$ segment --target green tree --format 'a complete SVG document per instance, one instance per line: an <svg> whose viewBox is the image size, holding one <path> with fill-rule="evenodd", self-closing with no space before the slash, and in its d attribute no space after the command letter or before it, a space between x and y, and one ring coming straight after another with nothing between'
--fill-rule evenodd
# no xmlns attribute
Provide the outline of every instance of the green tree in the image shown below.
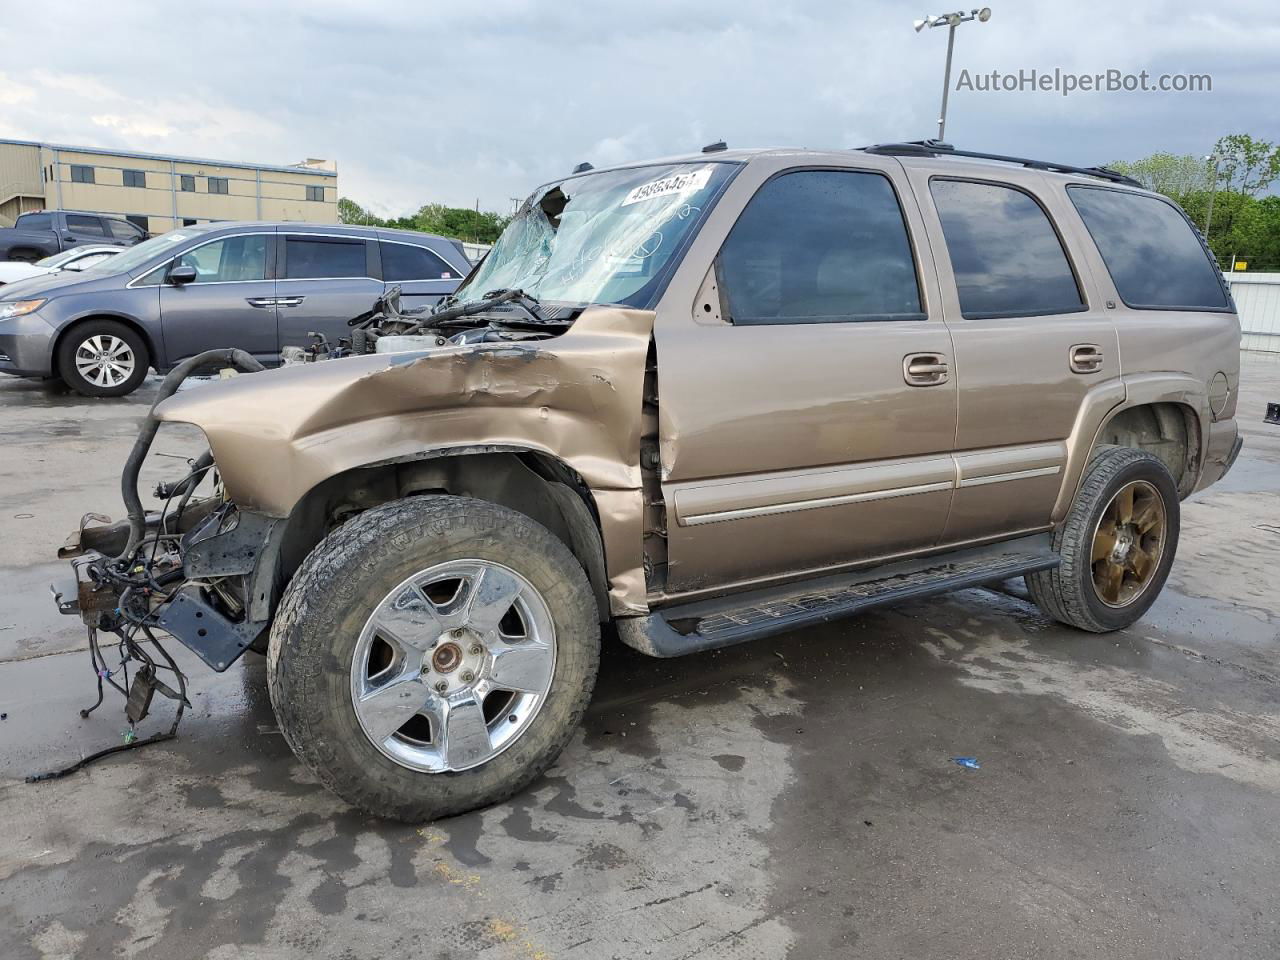
<svg viewBox="0 0 1280 960"><path fill-rule="evenodd" d="M1146 188L1177 199L1197 190L1207 190L1211 176L1211 165L1206 161L1191 155L1177 155L1161 152L1134 162L1116 161L1108 166L1137 180Z"/></svg>
<svg viewBox="0 0 1280 960"><path fill-rule="evenodd" d="M369 212L358 203L346 197L338 199L337 209L339 222L345 224L379 226L386 226L385 221Z"/></svg>
<svg viewBox="0 0 1280 960"><path fill-rule="evenodd" d="M1280 149L1272 142L1256 139L1246 134L1236 134L1222 137L1215 146L1214 152L1220 159L1220 186L1226 190L1238 191L1251 197L1255 197L1270 187L1280 175Z"/></svg>

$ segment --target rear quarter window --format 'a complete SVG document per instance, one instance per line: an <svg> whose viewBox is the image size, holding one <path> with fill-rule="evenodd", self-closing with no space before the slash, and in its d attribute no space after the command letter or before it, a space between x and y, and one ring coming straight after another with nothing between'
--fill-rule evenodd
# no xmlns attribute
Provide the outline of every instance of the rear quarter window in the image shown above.
<svg viewBox="0 0 1280 960"><path fill-rule="evenodd" d="M1071 186L1067 192L1099 250L1121 299L1128 307L1154 309L1230 310L1230 303L1217 270L1184 214L1175 205L1156 197L1098 187Z"/></svg>

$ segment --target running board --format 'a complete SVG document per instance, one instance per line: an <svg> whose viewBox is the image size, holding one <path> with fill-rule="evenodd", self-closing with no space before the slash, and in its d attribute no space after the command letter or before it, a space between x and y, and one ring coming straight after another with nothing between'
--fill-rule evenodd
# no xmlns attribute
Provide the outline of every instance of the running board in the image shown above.
<svg viewBox="0 0 1280 960"><path fill-rule="evenodd" d="M1059 566L1061 558L1052 551L1048 534L882 566L876 568L665 608L644 617L618 619L617 624L620 639L646 655L667 658L728 646L842 618L870 608L999 581Z"/></svg>

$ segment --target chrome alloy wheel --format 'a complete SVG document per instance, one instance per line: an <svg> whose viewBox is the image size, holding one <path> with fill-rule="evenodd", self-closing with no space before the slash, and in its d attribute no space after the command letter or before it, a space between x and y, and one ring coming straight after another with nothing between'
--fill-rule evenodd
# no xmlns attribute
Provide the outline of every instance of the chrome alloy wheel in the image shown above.
<svg viewBox="0 0 1280 960"><path fill-rule="evenodd" d="M1095 529L1091 553L1094 586L1098 597L1105 604L1112 607L1125 607L1142 595L1160 564L1166 536L1166 515L1163 498L1151 483L1139 480L1127 484L1118 491L1104 510Z"/></svg>
<svg viewBox="0 0 1280 960"><path fill-rule="evenodd" d="M351 699L362 730L379 751L400 765L423 772L454 772L473 768L497 756L524 733L547 698L555 671L556 645L553 620L545 600L524 577L503 565L483 560L456 560L434 565L406 579L383 598L367 621L356 644L351 667Z"/></svg>
<svg viewBox="0 0 1280 960"><path fill-rule="evenodd" d="M124 383L134 374L137 360L133 350L126 341L110 334L96 334L83 341L76 349L74 359L77 371L84 380L99 388L112 388Z"/></svg>

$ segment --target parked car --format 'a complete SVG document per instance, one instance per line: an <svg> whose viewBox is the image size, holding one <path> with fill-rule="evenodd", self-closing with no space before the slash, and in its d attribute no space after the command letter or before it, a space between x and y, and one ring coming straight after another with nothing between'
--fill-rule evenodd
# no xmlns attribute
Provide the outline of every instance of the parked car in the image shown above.
<svg viewBox="0 0 1280 960"><path fill-rule="evenodd" d="M85 244L109 245L122 247L135 245L147 239L149 235L140 228L124 219L87 212L46 210L19 215L12 228L0 228L0 260L15 260L30 262Z"/></svg>
<svg viewBox="0 0 1280 960"><path fill-rule="evenodd" d="M249 647L266 650L270 696L285 740L326 786L367 812L412 821L457 813L509 797L549 766L581 721L596 678L603 622L640 653L666 658L752 640L883 604L1020 576L1046 616L1089 632L1121 630L1144 614L1164 586L1178 545L1180 500L1220 479L1236 460L1240 327L1227 289L1199 234L1176 204L1111 171L973 154L926 142L843 151L728 151L572 175L536 190L481 265L429 321L439 344L415 353L374 354L256 373L176 394L184 369L168 377L123 476L130 520L72 535L82 615L92 630L165 629L220 671ZM186 508L146 514L136 488L142 457L161 422L196 424L211 444L190 475L158 491ZM218 481L207 498L189 492L214 465Z"/></svg>
<svg viewBox="0 0 1280 960"><path fill-rule="evenodd" d="M37 276L66 271L80 272L100 264L124 249L118 246L84 245L30 263L23 261L12 261L0 262L0 285Z"/></svg>
<svg viewBox="0 0 1280 960"><path fill-rule="evenodd" d="M276 364L283 346L306 346L315 331L334 341L350 334L345 321L367 310L391 283L400 285L406 305L429 305L453 291L471 267L456 241L412 232L348 226L287 223L217 223L181 228L139 244L86 275L59 274L20 281L0 288L0 372L37 377L58 376L77 392L98 398L132 393L151 367L162 372L208 348L231 346L246 350L266 365Z"/></svg>

